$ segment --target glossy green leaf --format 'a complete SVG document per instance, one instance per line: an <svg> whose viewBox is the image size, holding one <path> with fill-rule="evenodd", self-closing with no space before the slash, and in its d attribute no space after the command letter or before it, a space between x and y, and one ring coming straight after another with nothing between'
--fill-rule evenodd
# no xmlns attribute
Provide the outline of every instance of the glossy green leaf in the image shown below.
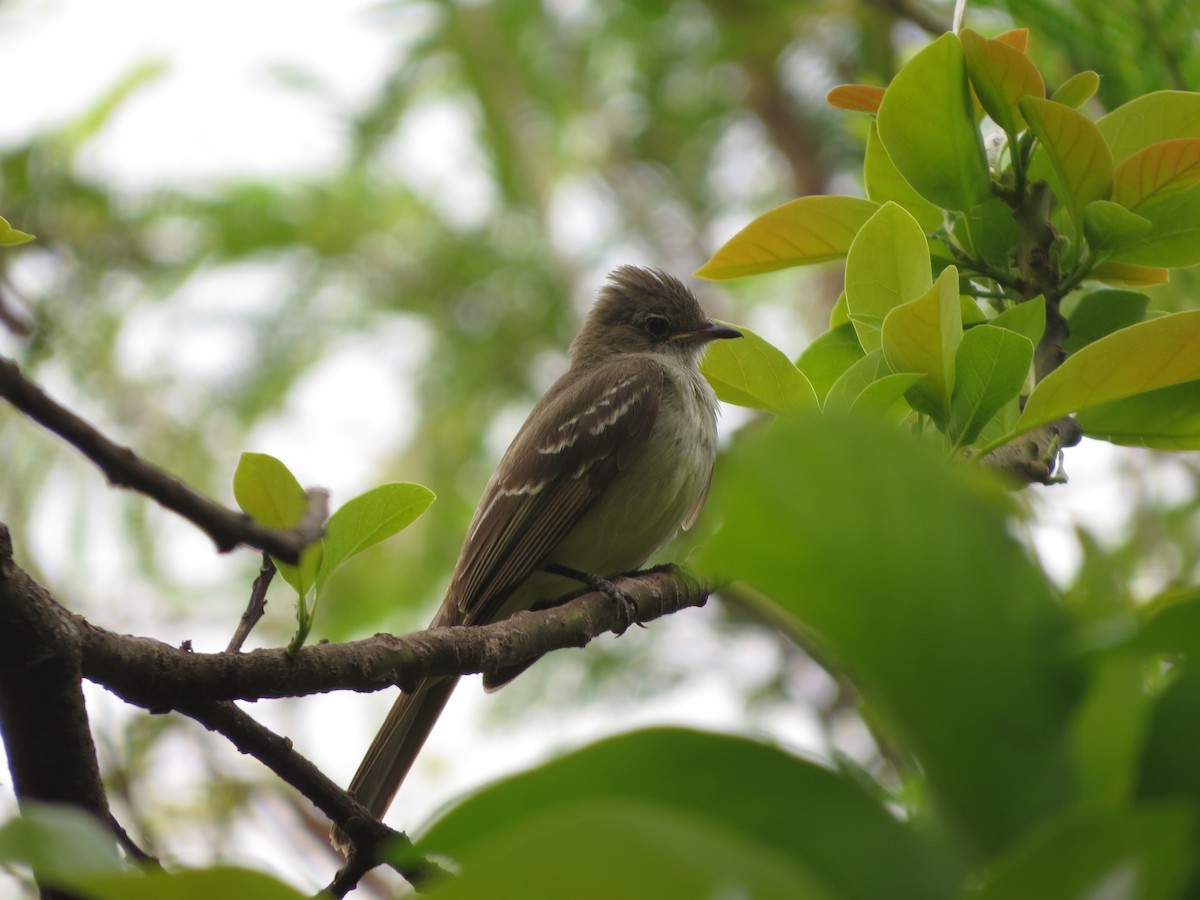
<svg viewBox="0 0 1200 900"><path fill-rule="evenodd" d="M1093 96L1099 88L1100 78L1096 71L1087 70L1075 74L1066 80L1050 97L1053 101L1072 108L1079 108Z"/></svg>
<svg viewBox="0 0 1200 900"><path fill-rule="evenodd" d="M783 352L747 328L737 325L737 329L744 335L741 339L712 342L701 361L701 371L721 400L737 405L766 410L782 416L793 415L797 410L818 405L816 393L806 377Z"/></svg>
<svg viewBox="0 0 1200 900"><path fill-rule="evenodd" d="M1090 344L1071 356L1041 381L1030 395L1017 426L1020 433L1067 414L1178 384L1200 379L1200 309L1152 319L1120 330Z"/></svg>
<svg viewBox="0 0 1200 900"><path fill-rule="evenodd" d="M830 388L824 400L823 408L828 411L848 412L854 403L866 388L878 380L893 374L886 361L882 348L865 355L843 372Z"/></svg>
<svg viewBox="0 0 1200 900"><path fill-rule="evenodd" d="M882 349L893 372L920 373L926 376L909 392L909 400L916 409L931 416L938 422L945 422L949 412L951 395L955 382L955 356L963 336L957 270L952 266L943 271L936 282L924 295L889 312L882 328Z"/></svg>
<svg viewBox="0 0 1200 900"><path fill-rule="evenodd" d="M1132 809L1096 814L1067 816L1024 840L991 869L982 888L966 893L967 900L1063 900L1069 898L1125 897L1140 900L1171 900L1178 897L1192 866L1193 816L1180 804L1149 804Z"/></svg>
<svg viewBox="0 0 1200 900"><path fill-rule="evenodd" d="M307 510L308 502L303 489L295 477L280 460L267 454L246 452L241 455L233 480L234 495L239 507L256 521L269 527L284 529L296 527ZM314 584L321 559L321 546L319 542L306 548L301 555L300 566L292 565L275 560L279 573L303 598Z"/></svg>
<svg viewBox="0 0 1200 900"><path fill-rule="evenodd" d="M891 201L902 207L914 217L926 233L933 233L943 226L944 212L917 193L895 166L879 137L876 124L872 121L868 135L864 163L864 185L868 198L881 204Z"/></svg>
<svg viewBox="0 0 1200 900"><path fill-rule="evenodd" d="M316 592L321 593L327 580L340 565L352 556L400 531L416 520L435 499L433 492L421 485L410 483L392 483L377 487L349 501L338 509L328 520L319 567L315 580Z"/></svg>
<svg viewBox="0 0 1200 900"><path fill-rule="evenodd" d="M950 435L959 445L968 445L976 439L983 428L1006 403L1019 395L1025 383L1032 363L1034 346L1030 339L1014 331L990 325L980 325L964 333L955 357L955 384L951 400Z"/></svg>
<svg viewBox="0 0 1200 900"><path fill-rule="evenodd" d="M739 578L775 601L855 685L886 741L912 757L924 776L932 805L952 822L955 836L988 853L999 849L1045 816L1069 803L1066 730L1078 683L1061 650L1067 622L1051 587L1010 534L999 496L981 492L933 448L896 429L827 414L806 422L786 423L738 444L713 487L712 499L723 526L701 550L698 565L715 576Z"/></svg>
<svg viewBox="0 0 1200 900"><path fill-rule="evenodd" d="M969 29L964 29L960 35L968 74L981 104L991 118L1008 134L1014 136L1023 129L1024 122L1017 107L1018 101L1024 96L1045 97L1045 85L1035 66L1021 51L1001 41L987 39Z"/></svg>
<svg viewBox="0 0 1200 900"><path fill-rule="evenodd" d="M1043 336L1046 319L1044 298L1039 296L1030 300L1018 303L997 315L989 324L1012 331L1023 336L1036 346Z"/></svg>
<svg viewBox="0 0 1200 900"><path fill-rule="evenodd" d="M1097 126L1074 109L1052 101L1034 97L1024 97L1018 105L1033 134L1038 138L1039 150L1031 161L1030 178L1047 178L1060 203L1066 208L1073 222L1082 227L1082 209L1093 200L1108 199L1111 190L1113 169L1112 156Z"/></svg>
<svg viewBox="0 0 1200 900"><path fill-rule="evenodd" d="M1200 381L1193 381L1136 395L1085 409L1077 415L1078 422L1088 436L1121 445L1146 447L1159 450L1180 451L1200 449Z"/></svg>
<svg viewBox="0 0 1200 900"><path fill-rule="evenodd" d="M862 347L868 352L880 346L879 330L863 323L872 319L880 321L895 307L919 297L927 291L931 283L931 275L927 240L918 222L899 205L889 202L880 208L862 227L851 246L847 257L845 285L848 312L855 326Z"/></svg>
<svg viewBox="0 0 1200 900"><path fill-rule="evenodd" d="M893 818L876 799L845 777L766 745L738 737L671 728L656 728L611 737L479 790L443 814L418 840L418 850L459 859L474 858L493 847L496 835L526 818L552 814L565 805L604 801L635 804L685 818L699 827L707 823L721 826L728 836L793 861L815 875L842 900L873 900L884 895L899 900L933 900L950 896L949 865L936 859L911 828ZM695 896L672 890L658 897ZM578 887L559 896L578 896ZM621 891L604 896L627 896Z"/></svg>
<svg viewBox="0 0 1200 900"><path fill-rule="evenodd" d="M878 208L878 204L862 198L847 196L821 195L798 198L773 209L757 218L727 241L695 274L700 277L716 280L736 278L837 259L846 254L858 230Z"/></svg>
<svg viewBox="0 0 1200 900"><path fill-rule="evenodd" d="M981 202L990 194L990 179L981 137L976 126L968 84L962 46L954 34L945 34L934 41L909 61L897 74L887 89L877 117L879 135L892 161L907 182L924 198L938 207L966 212Z"/></svg>
<svg viewBox="0 0 1200 900"><path fill-rule="evenodd" d="M1142 293L1115 289L1101 289L1084 295L1067 317L1070 334L1063 345L1068 354L1074 353L1083 347L1114 332L1138 323L1144 320L1150 297Z"/></svg>
<svg viewBox="0 0 1200 900"><path fill-rule="evenodd" d="M1101 118L1096 124L1108 145L1115 163L1119 164L1137 152L1155 143L1180 138L1200 138L1200 93L1181 91L1157 91L1137 97Z"/></svg>
<svg viewBox="0 0 1200 900"><path fill-rule="evenodd" d="M812 386L819 401L823 403L831 387L847 369L864 356L852 324L848 323L831 328L807 346L795 364L807 378Z"/></svg>
<svg viewBox="0 0 1200 900"><path fill-rule="evenodd" d="M1152 226L1149 220L1116 203L1105 200L1094 200L1083 208L1083 232L1091 251L1097 253L1120 250L1136 243L1150 232Z"/></svg>
<svg viewBox="0 0 1200 900"><path fill-rule="evenodd" d="M26 243L35 239L33 235L24 232L13 228L7 220L0 216L0 247L9 246L14 246Z"/></svg>

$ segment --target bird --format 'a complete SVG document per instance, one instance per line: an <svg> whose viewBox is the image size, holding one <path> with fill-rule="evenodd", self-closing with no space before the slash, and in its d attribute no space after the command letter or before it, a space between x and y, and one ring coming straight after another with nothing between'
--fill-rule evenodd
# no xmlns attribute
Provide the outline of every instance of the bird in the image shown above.
<svg viewBox="0 0 1200 900"><path fill-rule="evenodd" d="M537 403L507 449L482 494L442 602L429 627L489 624L522 610L551 604L583 583L603 586L607 579L637 570L680 529L693 525L708 495L717 447L717 398L698 368L704 349L714 341L742 337L734 327L708 319L692 292L680 280L660 270L625 265L611 271L570 348L568 368ZM398 697L347 789L378 819L386 812L458 682L458 677L427 678L412 691ZM512 680L533 661L484 675L484 687L491 692ZM332 840L344 850L350 849L346 836L335 828Z"/></svg>

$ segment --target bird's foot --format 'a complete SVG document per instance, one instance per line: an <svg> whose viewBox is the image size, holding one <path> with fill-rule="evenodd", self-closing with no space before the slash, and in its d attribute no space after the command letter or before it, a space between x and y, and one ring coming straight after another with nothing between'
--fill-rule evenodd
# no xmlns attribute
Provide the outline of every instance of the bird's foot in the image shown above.
<svg viewBox="0 0 1200 900"><path fill-rule="evenodd" d="M629 594L616 586L612 581L597 575L576 570L556 564L551 564L545 567L548 572L576 580L593 590L603 593L617 604L622 623L613 632L618 636L624 633L630 625L636 623L639 612L637 601Z"/></svg>

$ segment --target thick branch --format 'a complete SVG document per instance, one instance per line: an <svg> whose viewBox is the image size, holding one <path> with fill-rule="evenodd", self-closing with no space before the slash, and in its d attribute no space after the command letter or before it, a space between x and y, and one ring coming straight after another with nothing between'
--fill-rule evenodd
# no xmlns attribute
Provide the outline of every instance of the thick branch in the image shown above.
<svg viewBox="0 0 1200 900"><path fill-rule="evenodd" d="M133 451L112 441L87 422L49 397L42 389L25 377L15 362L0 357L0 394L21 412L74 446L101 469L111 484L140 492L192 522L212 539L220 552L227 552L242 544L262 550L288 562L296 563L303 549L321 537L328 512L328 493L318 488L308 492L308 513L294 529L276 530L259 525L245 515L222 506L194 491L178 479L136 455Z"/></svg>
<svg viewBox="0 0 1200 900"><path fill-rule="evenodd" d="M506 668L565 647L581 647L605 632L622 629L627 623L619 606L602 593L589 592L550 609L521 613L493 625L444 627L402 636L379 635L362 641L304 647L293 656L278 648L241 653L194 654L148 638L116 635L80 619L84 676L103 685L130 702L157 711L200 701L292 697L336 690L374 691L395 685L411 690L423 677L461 675ZM669 569L616 579L616 585L635 599L638 609L636 620L642 623L705 602L710 589Z"/></svg>
<svg viewBox="0 0 1200 900"><path fill-rule="evenodd" d="M11 537L6 527L0 524L0 734L3 738L17 799L68 803L92 813L102 824L110 821L108 804L101 778L81 687L81 658L75 618L13 562Z"/></svg>

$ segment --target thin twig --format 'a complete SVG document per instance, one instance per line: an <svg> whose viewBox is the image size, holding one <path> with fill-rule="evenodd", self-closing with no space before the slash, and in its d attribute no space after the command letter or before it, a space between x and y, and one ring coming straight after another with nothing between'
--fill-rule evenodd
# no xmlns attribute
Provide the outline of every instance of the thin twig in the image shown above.
<svg viewBox="0 0 1200 900"><path fill-rule="evenodd" d="M263 560L258 575L253 582L251 594L246 609L242 615L237 628L224 652L231 653L240 652L245 640L263 615L266 607L266 593L276 571L274 563L269 554L263 553Z"/></svg>
<svg viewBox="0 0 1200 900"><path fill-rule="evenodd" d="M220 552L227 552L242 544L267 552L286 562L298 562L301 551L322 536L324 522L328 514L328 493L321 488L307 491L308 509L302 521L293 529L279 530L260 526L245 515L222 506L196 492L172 475L137 456L130 448L116 444L87 422L49 397L41 388L26 378L15 362L0 357L0 394L16 408L75 447L100 468L111 484L140 492L192 522L212 539Z"/></svg>

